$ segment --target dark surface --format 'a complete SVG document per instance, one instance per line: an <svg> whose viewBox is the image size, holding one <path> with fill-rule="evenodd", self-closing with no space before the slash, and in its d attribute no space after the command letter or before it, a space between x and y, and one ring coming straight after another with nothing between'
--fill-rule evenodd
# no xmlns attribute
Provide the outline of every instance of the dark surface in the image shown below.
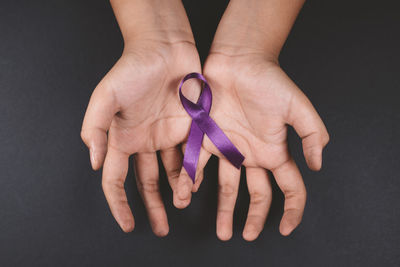
<svg viewBox="0 0 400 267"><path fill-rule="evenodd" d="M0 4L0 215L0 266L238 266L400 266L400 181L399 176L400 136L398 93L400 86L399 64L400 58L400 18L394 1L309 1L304 7L282 52L281 65L310 98L324 120L331 135L331 141L325 153L323 170L317 174L309 171L302 156L298 138L290 131L291 148L303 174L308 192L307 204L302 225L289 237L282 237L278 230L284 199L275 185L272 209L264 230L258 240L251 244L241 238L249 199L243 179L235 215L234 238L226 243L217 240L215 233L217 179L216 174L217 164L214 158L206 169L206 179L188 209L181 211L172 207L171 192L162 174L162 188L170 224L170 235L161 239L153 236L130 170L126 186L136 220L136 228L131 234L124 234L111 216L101 188L101 173L91 171L87 151L79 137L82 119L92 90L121 54L123 43L109 3L105 1L22 1L2 0ZM194 1L185 1L202 60L206 57L214 32L227 1Z"/></svg>

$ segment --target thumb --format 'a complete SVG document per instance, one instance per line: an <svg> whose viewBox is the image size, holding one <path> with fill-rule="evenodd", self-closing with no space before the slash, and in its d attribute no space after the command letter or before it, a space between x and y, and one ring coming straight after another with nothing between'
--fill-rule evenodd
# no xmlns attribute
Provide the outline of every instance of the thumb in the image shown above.
<svg viewBox="0 0 400 267"><path fill-rule="evenodd" d="M316 171L320 170L322 165L322 151L329 141L329 135L323 122L312 104L306 96L298 90L299 94L294 96L291 102L290 111L288 115L288 123L293 126L295 130L302 140L303 151L308 167L313 170Z"/></svg>
<svg viewBox="0 0 400 267"><path fill-rule="evenodd" d="M103 79L96 88L93 93L89 102L84 119L81 131L81 138L89 149L90 153L90 159L92 167L95 170L99 169L103 164L107 150L107 132L110 127L113 118L117 110L117 106L115 103L115 98L112 89Z"/></svg>

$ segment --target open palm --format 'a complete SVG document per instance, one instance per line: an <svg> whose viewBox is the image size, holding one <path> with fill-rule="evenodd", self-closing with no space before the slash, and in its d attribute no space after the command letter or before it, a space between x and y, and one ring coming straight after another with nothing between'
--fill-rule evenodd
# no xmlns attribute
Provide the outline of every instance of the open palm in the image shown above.
<svg viewBox="0 0 400 267"><path fill-rule="evenodd" d="M232 57L217 53L210 53L204 68L204 75L208 80L213 91L213 105L211 111L211 116L245 157L243 164L246 168L247 183L250 196L250 205L246 224L243 235L246 240L255 240L263 228L271 202L272 192L267 170L272 172L279 186L285 195L285 210L281 223L280 230L283 235L288 235L301 221L306 198L306 191L299 171L288 150L287 137L287 124L292 125L302 139L304 154L309 167L314 170L320 170L322 161L322 149L327 144L329 137L324 125L310 102L276 63L264 59L261 55L253 54ZM219 199L217 221L217 234L221 240L231 239L233 214L239 184L240 172L228 162L206 136L203 146L208 152L219 156ZM204 166L205 158L199 164Z"/></svg>
<svg viewBox="0 0 400 267"><path fill-rule="evenodd" d="M89 148L93 168L98 170L104 163L103 174L103 189L113 215L123 230L127 232L132 230L134 226L134 221L132 213L128 205L124 187L124 183L128 169L128 160L130 155L135 154L135 168L138 187L148 212L153 231L158 235L162 236L167 234L169 229L165 211L158 187L158 165L156 151L161 150L161 156L171 187L175 193L179 175L188 175L184 172L181 173L182 155L180 145L187 137L191 120L179 101L177 88L181 78L190 71L198 72L201 68L197 51L194 44L186 42L181 42L168 45L150 42L140 42L124 51L122 56L115 65L99 84L93 93L87 110L82 128L82 138ZM193 97L200 91L196 88L188 91ZM178 207L180 200L174 192L174 202ZM197 85L193 83L188 85L193 87Z"/></svg>

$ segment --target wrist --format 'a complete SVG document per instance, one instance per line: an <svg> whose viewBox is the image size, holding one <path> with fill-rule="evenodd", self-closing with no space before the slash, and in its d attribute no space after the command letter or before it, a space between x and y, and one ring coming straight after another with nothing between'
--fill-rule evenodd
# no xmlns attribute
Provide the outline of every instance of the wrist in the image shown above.
<svg viewBox="0 0 400 267"><path fill-rule="evenodd" d="M263 53L247 53L231 54L227 53L211 52L205 61L203 69L203 73L206 77L211 76L223 77L224 75L228 75L228 77L233 77L240 73L244 72L249 71L249 67L253 72L258 72L259 69L264 69L262 70L278 67L280 68L279 62L277 58L271 56L270 54L262 52Z"/></svg>
<svg viewBox="0 0 400 267"><path fill-rule="evenodd" d="M253 43L249 43L245 42L241 43L239 42L219 41L214 41L210 50L209 55L219 55L231 60L243 58L257 58L273 63L278 64L279 53L281 51L267 46L261 45L258 46Z"/></svg>
<svg viewBox="0 0 400 267"><path fill-rule="evenodd" d="M182 42L194 43L193 35L191 31L190 24L187 18L185 10L180 0L110 0L123 36L125 47L129 47L135 43L143 41L148 42L170 44Z"/></svg>
<svg viewBox="0 0 400 267"><path fill-rule="evenodd" d="M233 56L239 56L245 54L260 54L273 61L277 61L282 47L301 8L304 0L231 0L223 16L216 32L213 44L211 48L211 52L227 54Z"/></svg>

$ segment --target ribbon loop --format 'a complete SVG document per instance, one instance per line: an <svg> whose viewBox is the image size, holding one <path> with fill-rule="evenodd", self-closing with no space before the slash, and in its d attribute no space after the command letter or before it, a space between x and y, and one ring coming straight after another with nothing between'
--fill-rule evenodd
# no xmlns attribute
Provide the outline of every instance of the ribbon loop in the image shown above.
<svg viewBox="0 0 400 267"><path fill-rule="evenodd" d="M202 142L205 133L213 143L219 150L238 170L242 164L244 157L209 115L212 102L212 93L209 85L204 76L199 73L190 73L183 78L179 87L179 94L182 105L192 119L192 121L187 144L183 161L183 165L194 183L197 166ZM192 78L201 79L204 83L204 85L197 103L194 103L185 97L182 92L182 87L185 81Z"/></svg>

